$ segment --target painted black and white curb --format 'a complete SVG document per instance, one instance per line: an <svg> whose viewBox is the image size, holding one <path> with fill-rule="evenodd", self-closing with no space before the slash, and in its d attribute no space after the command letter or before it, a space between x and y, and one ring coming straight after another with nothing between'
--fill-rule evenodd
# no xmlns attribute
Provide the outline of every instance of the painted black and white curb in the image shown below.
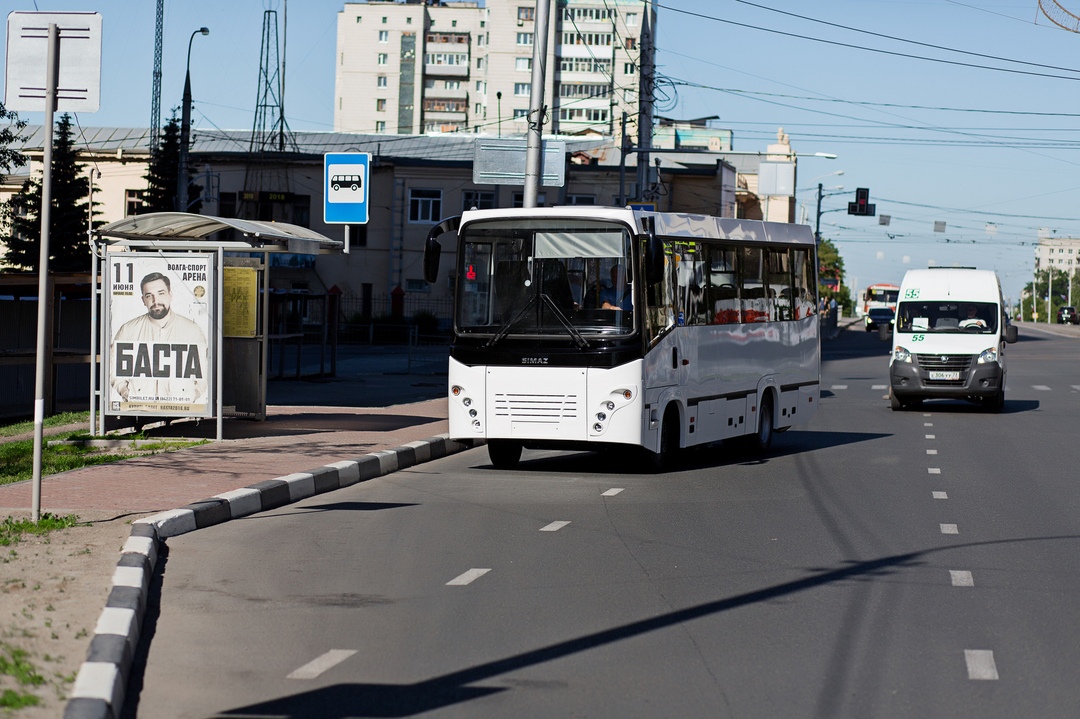
<svg viewBox="0 0 1080 719"><path fill-rule="evenodd" d="M112 588L95 630L86 659L80 668L64 712L64 719L116 719L120 716L126 687L146 609L148 590L157 560L158 542L164 539L296 502L311 496L335 490L468 449L473 445L456 442L441 435L392 449L368 454L358 459L336 462L308 472L295 473L210 497L178 509L164 512L135 521L113 576Z"/></svg>

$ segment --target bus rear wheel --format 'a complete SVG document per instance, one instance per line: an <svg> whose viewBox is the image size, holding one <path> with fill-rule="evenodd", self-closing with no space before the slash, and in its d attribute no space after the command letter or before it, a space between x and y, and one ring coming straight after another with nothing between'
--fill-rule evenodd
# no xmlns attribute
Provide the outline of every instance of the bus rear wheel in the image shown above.
<svg viewBox="0 0 1080 719"><path fill-rule="evenodd" d="M758 425L757 433L753 436L752 446L757 451L764 452L770 449L774 434L774 422L771 396L767 394L763 397L759 410Z"/></svg>
<svg viewBox="0 0 1080 719"><path fill-rule="evenodd" d="M489 458L494 467L501 469L512 469L517 466L521 456L522 450L522 443L505 440L488 440L487 445Z"/></svg>

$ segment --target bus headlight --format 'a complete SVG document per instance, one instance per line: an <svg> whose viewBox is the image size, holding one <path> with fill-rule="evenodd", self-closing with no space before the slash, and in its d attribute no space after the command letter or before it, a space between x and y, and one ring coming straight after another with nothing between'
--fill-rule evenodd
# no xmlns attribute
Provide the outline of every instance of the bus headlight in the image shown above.
<svg viewBox="0 0 1080 719"><path fill-rule="evenodd" d="M895 346L893 353L893 361L899 362L912 363L911 353L905 348L901 346Z"/></svg>
<svg viewBox="0 0 1080 719"><path fill-rule="evenodd" d="M998 362L998 351L997 347L993 347L985 349L981 352L976 363L981 364L994 363Z"/></svg>

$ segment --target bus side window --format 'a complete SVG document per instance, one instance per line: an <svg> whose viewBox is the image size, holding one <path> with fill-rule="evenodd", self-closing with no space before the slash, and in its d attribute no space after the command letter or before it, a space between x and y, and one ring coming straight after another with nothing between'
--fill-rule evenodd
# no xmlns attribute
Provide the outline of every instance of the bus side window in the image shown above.
<svg viewBox="0 0 1080 719"><path fill-rule="evenodd" d="M742 291L742 322L746 323L770 321L772 314L771 310L772 302L768 295L763 276L763 249L759 247L743 247L741 253L740 275Z"/></svg>
<svg viewBox="0 0 1080 719"><path fill-rule="evenodd" d="M645 328L649 341L650 346L654 343L675 324L675 266L673 254L673 246L669 243L665 243L664 264L664 271L662 280L658 283L647 288L647 304L645 320Z"/></svg>

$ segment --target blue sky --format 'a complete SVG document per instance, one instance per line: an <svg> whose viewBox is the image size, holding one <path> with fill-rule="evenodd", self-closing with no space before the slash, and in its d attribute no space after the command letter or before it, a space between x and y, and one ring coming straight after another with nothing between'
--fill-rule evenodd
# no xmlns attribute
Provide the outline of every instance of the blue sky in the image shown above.
<svg viewBox="0 0 1080 719"><path fill-rule="evenodd" d="M1031 276L1039 228L1055 236L1080 236L1080 122L1080 35L1058 28L1040 13L1037 0L758 0L659 0L657 63L663 82L658 114L681 119L719 115L718 125L734 130L735 150L763 150L782 126L799 153L831 152L839 159L801 158L797 185L814 223L816 183L847 192L824 199L821 232L840 246L851 287L901 279L905 269L956 263L997 270L1007 296L1015 297ZM202 25L211 35L195 37L191 57L195 128L250 129L253 120L263 11L285 9L281 0L166 0L162 116L180 104L188 37ZM94 10L103 14L102 106L99 112L80 116L81 126L147 126L150 120L155 3L151 0L7 0L8 11ZM331 130L336 20L341 0L294 0L288 4L286 116L293 130ZM891 225L841 212L857 187L868 187L879 214L891 215ZM1080 0L1058 0L1059 4L1080 15ZM946 232L934 232L934 222L945 222Z"/></svg>

